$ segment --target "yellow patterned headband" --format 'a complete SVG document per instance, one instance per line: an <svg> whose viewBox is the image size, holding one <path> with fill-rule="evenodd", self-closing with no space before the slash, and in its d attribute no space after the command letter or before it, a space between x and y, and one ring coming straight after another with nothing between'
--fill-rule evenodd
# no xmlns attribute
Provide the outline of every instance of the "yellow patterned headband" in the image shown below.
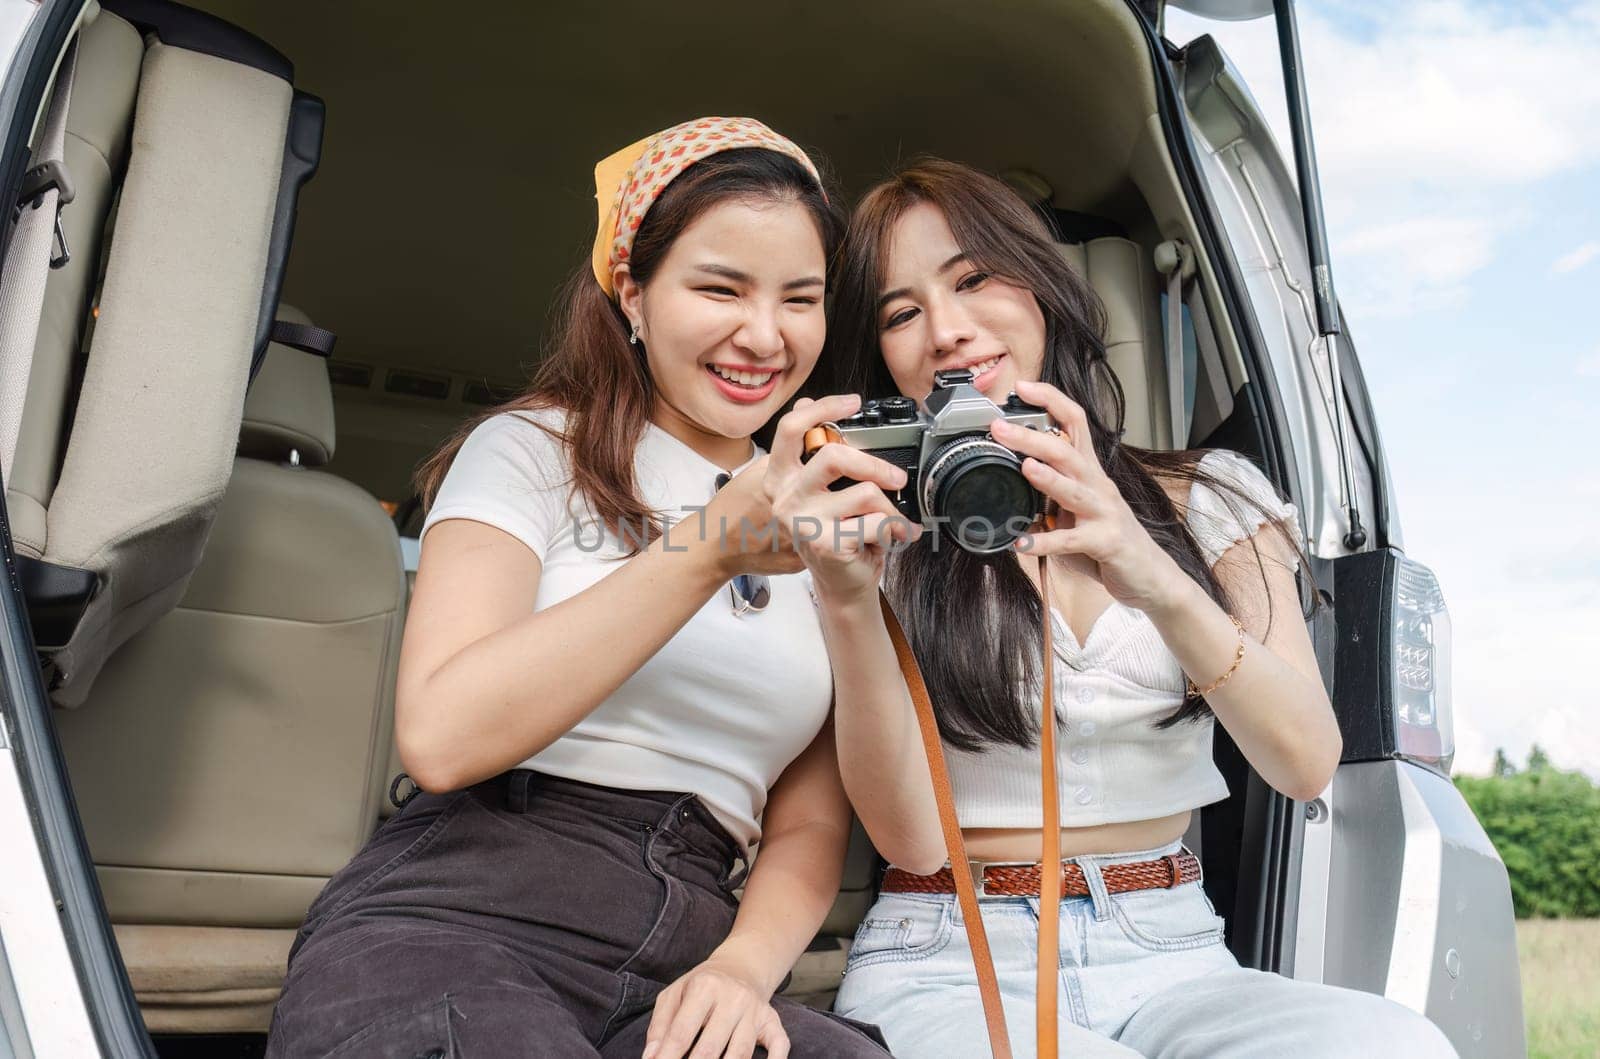
<svg viewBox="0 0 1600 1059"><path fill-rule="evenodd" d="M592 268L597 281L609 297L616 298L611 276L616 266L629 260L635 235L645 215L667 185L693 163L712 154L739 148L762 148L775 151L798 161L821 184L817 169L800 147L753 118L704 117L680 124L627 146L598 163L595 168L596 200L600 219L592 255Z"/></svg>

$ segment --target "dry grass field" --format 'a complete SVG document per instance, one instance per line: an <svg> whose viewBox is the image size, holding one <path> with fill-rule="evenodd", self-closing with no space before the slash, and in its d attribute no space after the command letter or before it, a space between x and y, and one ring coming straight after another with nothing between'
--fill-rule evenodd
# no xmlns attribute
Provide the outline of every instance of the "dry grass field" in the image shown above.
<svg viewBox="0 0 1600 1059"><path fill-rule="evenodd" d="M1517 921L1517 932L1529 1059L1600 1059L1600 919L1564 920L1529 919Z"/></svg>

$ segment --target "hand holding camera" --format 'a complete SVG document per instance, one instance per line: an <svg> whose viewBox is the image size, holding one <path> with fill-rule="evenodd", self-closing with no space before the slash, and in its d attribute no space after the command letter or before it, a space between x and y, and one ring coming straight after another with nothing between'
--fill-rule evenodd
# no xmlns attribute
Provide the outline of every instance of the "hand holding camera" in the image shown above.
<svg viewBox="0 0 1600 1059"><path fill-rule="evenodd" d="M1053 528L1043 529L1018 542L1017 550L1031 555L1082 555L1094 564L1096 577L1111 596L1124 605L1147 611L1161 607L1194 582L1152 538L1099 463L1083 408L1055 387L1040 382L1018 381L1021 395L1043 407L1060 429L1055 432L1026 430L1009 423L996 423L993 436L1022 457L1021 471L1031 485L1061 509Z"/></svg>
<svg viewBox="0 0 1600 1059"><path fill-rule="evenodd" d="M812 428L805 437L805 458L820 459L834 442L868 453L907 472L904 486L889 494L895 509L910 521L950 539L969 552L990 553L1005 550L1037 523L1044 510L1044 498L1022 472L1023 457L1003 442L993 428L1004 425L1023 432L1045 432L1052 428L1046 410L1013 394L1000 406L989 400L974 385L968 369L936 372L934 389L920 411L910 398L896 397L867 401L855 415ZM842 478L832 488L853 489L854 482Z"/></svg>
<svg viewBox="0 0 1600 1059"><path fill-rule="evenodd" d="M803 567L788 537L786 524L776 517L763 487L771 455L758 460L722 485L704 510L701 530L708 539L718 538L716 561L719 571L729 579L739 575L777 575L799 572Z"/></svg>
<svg viewBox="0 0 1600 1059"><path fill-rule="evenodd" d="M906 487L906 471L867 452L844 445L834 445L819 453L806 454L803 443L809 432L823 425L849 417L860 409L860 398L854 395L835 395L815 401L802 399L779 421L765 481L774 514L792 537L820 595L848 596L876 591L887 547L913 539L921 532L888 497Z"/></svg>
<svg viewBox="0 0 1600 1059"><path fill-rule="evenodd" d="M1010 549L1034 555L1079 554L1090 560L1108 593L1123 604L1148 611L1174 598L1189 579L1140 523L1098 461L1082 407L1050 384L1023 380L1003 404L995 404L973 386L970 371L937 372L934 390L920 411L909 398L891 397L859 404L853 396L827 399L785 418L786 426L803 431L800 457L812 482L851 500L840 507L871 506L881 526L888 517L874 490L901 518L975 553L992 553ZM903 479L887 477L885 466L904 471ZM830 419L824 413L837 409L853 413ZM823 573L808 559L820 584Z"/></svg>

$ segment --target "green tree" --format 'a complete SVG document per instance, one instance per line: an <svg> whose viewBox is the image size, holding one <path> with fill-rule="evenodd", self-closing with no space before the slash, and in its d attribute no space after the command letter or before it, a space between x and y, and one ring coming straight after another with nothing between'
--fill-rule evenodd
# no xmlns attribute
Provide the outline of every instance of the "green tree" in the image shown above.
<svg viewBox="0 0 1600 1059"><path fill-rule="evenodd" d="M1507 757L1503 748L1497 747L1495 750L1492 771L1493 777L1502 778L1515 774L1517 770Z"/></svg>
<svg viewBox="0 0 1600 1059"><path fill-rule="evenodd" d="M1553 768L1542 750L1535 747L1524 772L1486 777L1458 777L1455 781L1506 864L1518 917L1600 917L1600 788L1583 774Z"/></svg>

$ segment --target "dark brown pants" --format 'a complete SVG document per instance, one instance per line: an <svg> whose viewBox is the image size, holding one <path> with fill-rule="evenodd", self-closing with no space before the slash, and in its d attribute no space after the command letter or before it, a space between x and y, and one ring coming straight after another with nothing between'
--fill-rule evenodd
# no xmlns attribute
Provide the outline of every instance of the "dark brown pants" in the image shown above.
<svg viewBox="0 0 1600 1059"><path fill-rule="evenodd" d="M704 959L726 937L735 915L737 845L698 799L685 793L621 791L517 770L458 793L415 795L327 885L308 911L290 954L287 980L273 1017L267 1059L325 1056L427 1059L626 1057L638 1059L657 992ZM845 1059L888 1056L876 1028L775 998L795 1059Z"/></svg>

